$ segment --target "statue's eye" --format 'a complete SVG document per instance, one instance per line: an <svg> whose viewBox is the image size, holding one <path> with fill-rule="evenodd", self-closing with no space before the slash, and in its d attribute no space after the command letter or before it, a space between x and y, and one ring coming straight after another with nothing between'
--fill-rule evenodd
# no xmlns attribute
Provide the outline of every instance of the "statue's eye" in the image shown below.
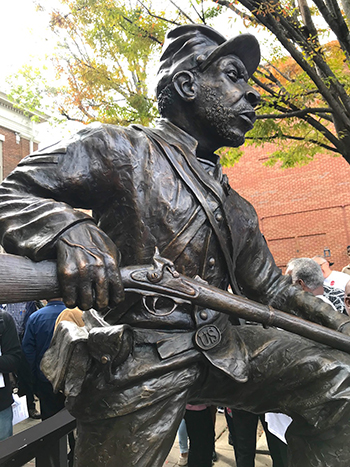
<svg viewBox="0 0 350 467"><path fill-rule="evenodd" d="M239 77L238 72L236 69L231 69L227 72L227 76L234 82L236 82L237 81Z"/></svg>

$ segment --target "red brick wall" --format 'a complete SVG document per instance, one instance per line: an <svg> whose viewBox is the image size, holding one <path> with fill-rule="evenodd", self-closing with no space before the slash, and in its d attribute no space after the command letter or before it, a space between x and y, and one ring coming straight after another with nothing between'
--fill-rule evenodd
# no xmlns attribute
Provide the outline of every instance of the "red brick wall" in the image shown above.
<svg viewBox="0 0 350 467"><path fill-rule="evenodd" d="M3 174L5 178L17 165L21 159L30 153L30 141L26 139L21 137L19 144L16 143L16 137L15 132L7 129L0 126L0 134L5 135L5 140L3 143L3 163L4 165ZM37 150L38 144L34 142L34 150Z"/></svg>
<svg viewBox="0 0 350 467"><path fill-rule="evenodd" d="M306 166L283 170L278 167L265 167L263 163L269 151L274 148L271 144L262 148L249 147L245 149L245 154L235 166L225 170L229 177L231 186L255 206L258 214L261 229L265 236L278 266L283 268L291 257L311 257L317 254L323 254L324 247L331 250L331 258L334 263L333 269L339 270L349 262L346 253L346 247L350 242L350 165L341 157L334 157L321 154Z"/></svg>

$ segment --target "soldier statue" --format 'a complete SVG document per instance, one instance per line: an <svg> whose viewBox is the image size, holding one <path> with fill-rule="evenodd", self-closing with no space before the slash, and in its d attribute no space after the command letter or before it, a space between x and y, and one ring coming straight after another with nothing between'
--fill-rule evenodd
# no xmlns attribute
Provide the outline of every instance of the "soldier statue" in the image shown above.
<svg viewBox="0 0 350 467"><path fill-rule="evenodd" d="M282 412L294 419L286 434L289 451L289 465L295 467L349 467L350 455L350 355L282 329L242 323L237 318L187 300L132 290L124 291L120 271L124 268L151 264L157 247L159 254L154 261L167 260L177 273L223 290L231 286L232 293L350 335L350 319L291 283L291 278L281 274L259 229L257 214L251 205L230 187L215 151L222 147L238 147L244 143L246 133L253 127L259 94L247 83L260 61L259 44L253 35L243 34L228 40L207 25L191 24L175 28L167 34L157 77L157 98L161 117L153 129L134 124L126 128L107 124L91 124L70 139L27 156L0 186L0 240L6 252L28 257L35 261L56 259L62 296L68 307L80 307L84 312L86 339L79 348L80 360L69 360L63 385L68 409L77 419L78 433L75 467L161 467L172 445L187 402L234 407L257 413ZM51 358L51 371L55 373L56 362Z"/></svg>

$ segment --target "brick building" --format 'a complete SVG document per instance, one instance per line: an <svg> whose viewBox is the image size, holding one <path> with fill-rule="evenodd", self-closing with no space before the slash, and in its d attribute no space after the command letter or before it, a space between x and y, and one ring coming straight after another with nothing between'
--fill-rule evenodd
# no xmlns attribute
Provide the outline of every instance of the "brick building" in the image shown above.
<svg viewBox="0 0 350 467"><path fill-rule="evenodd" d="M232 187L253 204L259 216L260 226L278 266L283 269L291 257L311 257L315 255L331 254L330 258L334 263L333 269L340 270L349 263L346 253L346 247L350 242L350 165L341 157L334 157L327 155L319 155L311 162L305 166L282 170L278 166L268 167L263 165L268 153L272 151L273 145L265 145L264 148L247 147L244 155L234 167L225 169Z"/></svg>
<svg viewBox="0 0 350 467"><path fill-rule="evenodd" d="M48 117L43 114L31 112L24 113L22 110L16 109L4 93L0 92L0 180L7 176L16 166L21 159L38 148L38 141L35 134L35 123L30 119L34 115L38 116L42 122Z"/></svg>

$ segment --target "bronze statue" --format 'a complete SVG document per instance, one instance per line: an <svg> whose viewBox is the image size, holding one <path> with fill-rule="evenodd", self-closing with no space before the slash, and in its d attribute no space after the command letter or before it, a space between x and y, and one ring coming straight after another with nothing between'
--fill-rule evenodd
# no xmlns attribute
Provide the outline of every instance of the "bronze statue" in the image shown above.
<svg viewBox="0 0 350 467"><path fill-rule="evenodd" d="M259 95L246 81L256 70L260 58L259 45L253 36L245 33L228 41L215 30L203 25L180 26L168 33L161 58L157 90L161 119L153 129L135 125L125 128L108 125L91 125L67 142L62 142L26 157L0 187L0 239L7 252L26 256L34 260L57 259L59 279L65 304L86 310L84 318L87 327L80 330L68 326L61 332L81 342L66 358L71 361L64 380L68 408L78 421L77 467L118 466L161 467L171 447L187 401L235 407L258 413L277 411L290 415L294 420L287 433L291 467L348 467L350 455L350 355L283 330L243 323L220 312L192 304L190 300L134 291L124 294L118 268L151 263L156 248L181 273L225 290L230 285L233 292L350 335L350 320L316 298L292 285L290 277L281 275L261 234L254 208L230 187L214 151L223 146L239 147L254 124ZM92 209L93 218L73 208ZM65 341L58 336L57 345Z"/></svg>

